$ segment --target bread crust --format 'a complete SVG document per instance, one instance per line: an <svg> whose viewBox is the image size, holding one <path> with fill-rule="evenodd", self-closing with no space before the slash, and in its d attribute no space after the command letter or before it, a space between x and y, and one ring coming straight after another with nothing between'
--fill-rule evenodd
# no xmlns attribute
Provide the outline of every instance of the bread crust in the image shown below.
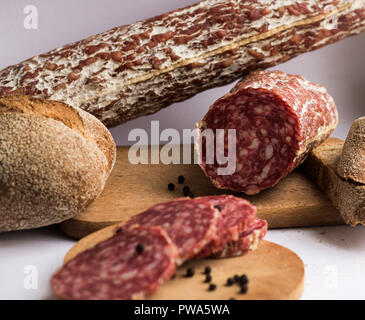
<svg viewBox="0 0 365 320"><path fill-rule="evenodd" d="M343 179L336 173L336 169L340 160L344 143L342 140L336 139L331 139L329 140L312 151L307 160L303 165L304 170L319 187L329 198L335 207L338 209L346 223L352 226L359 224L365 225L365 185Z"/></svg>
<svg viewBox="0 0 365 320"><path fill-rule="evenodd" d="M86 208L102 191L113 166L115 162L116 148L113 140L109 132L97 119L83 111L55 101L47 101L24 96L0 97L0 232L37 228L61 222L75 216Z"/></svg>
<svg viewBox="0 0 365 320"><path fill-rule="evenodd" d="M355 183L365 184L365 117L362 117L354 121L347 137L343 148L342 153L337 166L337 172L342 178L354 181Z"/></svg>

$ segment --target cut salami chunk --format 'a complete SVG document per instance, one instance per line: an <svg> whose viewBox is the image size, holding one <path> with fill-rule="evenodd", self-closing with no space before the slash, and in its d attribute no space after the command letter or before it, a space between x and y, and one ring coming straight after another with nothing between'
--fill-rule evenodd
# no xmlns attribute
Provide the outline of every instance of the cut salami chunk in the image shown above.
<svg viewBox="0 0 365 320"><path fill-rule="evenodd" d="M212 206L209 202L201 198L199 199L182 198L172 201L158 204L145 211L131 218L124 227L129 227L134 225L151 226L159 226L164 229L178 248L179 254L178 265L191 258L199 252L212 240L216 233L218 217L219 211Z"/></svg>
<svg viewBox="0 0 365 320"><path fill-rule="evenodd" d="M198 143L199 152L201 152L201 167L205 173L218 188L235 190L251 194L256 194L263 190L273 186L304 161L310 151L325 140L337 126L338 120L338 115L335 104L332 98L322 86L308 81L300 76L290 75L277 71L262 71L253 73L238 83L232 91L214 103L204 118L198 125L201 135L203 130L211 128L214 132L214 139L207 139L203 137ZM219 174L219 169L228 165L218 165L217 155L225 153L236 146L236 157L228 161L235 161L236 166L234 173L230 175ZM224 138L224 150L214 149L217 141L216 129L224 129L225 134L229 129L236 129L236 144L228 147L228 134ZM213 150L215 155L214 161L209 161L207 150Z"/></svg>
<svg viewBox="0 0 365 320"><path fill-rule="evenodd" d="M244 255L251 251L256 250L260 242L265 236L267 232L267 228L268 226L266 221L259 219L255 219L255 220L250 230L246 230L246 231L242 233L237 241L231 241L227 244L223 250L212 255L211 254L211 258L226 258L239 256Z"/></svg>
<svg viewBox="0 0 365 320"><path fill-rule="evenodd" d="M249 229L256 220L256 208L247 201L241 198L239 198L232 196L225 195L221 196L213 196L201 198L210 202L214 207L219 209L220 212L217 224L217 231L212 241L203 248L195 258L203 258L211 256L214 254L223 250L230 241L238 241L242 233Z"/></svg>
<svg viewBox="0 0 365 320"><path fill-rule="evenodd" d="M51 279L51 283L54 294L59 298L68 299L97 300L138 299L142 299L156 290L159 285L171 278L175 271L178 252L176 247L163 229L158 227L136 227L129 229L125 229L90 249L81 253L62 267Z"/></svg>

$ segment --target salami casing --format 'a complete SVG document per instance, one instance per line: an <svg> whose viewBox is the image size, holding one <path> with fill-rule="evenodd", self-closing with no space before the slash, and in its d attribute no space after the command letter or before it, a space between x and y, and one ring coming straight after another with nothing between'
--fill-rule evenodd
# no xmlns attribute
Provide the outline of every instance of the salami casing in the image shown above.
<svg viewBox="0 0 365 320"><path fill-rule="evenodd" d="M213 139L198 139L198 150L201 154L201 167L205 173L218 188L229 189L243 192L247 194L255 194L276 184L284 177L304 161L310 151L325 140L337 126L338 120L338 113L333 99L322 86L306 80L302 76L289 75L279 71L262 71L253 73L245 78L234 87L232 91L214 103L202 121L197 124L201 132L206 129L224 129L226 133L228 129L236 129L236 145L235 173L228 175L218 174L220 166L216 160L207 162L206 150L214 150L216 155L227 150L228 137L224 136L224 150L215 150L217 136Z"/></svg>
<svg viewBox="0 0 365 320"><path fill-rule="evenodd" d="M137 117L153 113L175 102L185 100L204 90L229 83L254 70L267 68L286 61L298 55L338 41L348 36L360 33L365 29L365 0L204 0L194 5L129 25L122 26L34 57L0 71L0 95L22 94L62 101L75 107L80 107L98 118L107 126L114 126Z"/></svg>
<svg viewBox="0 0 365 320"><path fill-rule="evenodd" d="M128 230L124 229L112 237L81 253L71 260L52 276L51 283L54 294L61 299L85 300L97 300L142 299L156 290L159 285L171 278L175 271L178 252L175 246L162 228L156 227L137 227Z"/></svg>
<svg viewBox="0 0 365 320"><path fill-rule="evenodd" d="M209 202L203 199L198 199L182 198L172 201L158 204L139 214L131 218L122 228L138 225L145 226L159 226L165 230L177 247L179 252L178 265L180 265L200 252L213 238L216 234L219 211L212 206Z"/></svg>

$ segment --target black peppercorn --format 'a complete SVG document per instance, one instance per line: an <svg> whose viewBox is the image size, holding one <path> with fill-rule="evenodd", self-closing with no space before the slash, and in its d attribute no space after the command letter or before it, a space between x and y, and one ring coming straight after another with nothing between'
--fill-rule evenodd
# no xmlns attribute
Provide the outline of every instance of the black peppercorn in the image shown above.
<svg viewBox="0 0 365 320"><path fill-rule="evenodd" d="M117 234L121 232L122 232L122 228L118 228L115 230L115 234Z"/></svg>
<svg viewBox="0 0 365 320"><path fill-rule="evenodd" d="M175 185L173 183L169 183L168 186L168 190L173 191L175 190Z"/></svg>
<svg viewBox="0 0 365 320"><path fill-rule="evenodd" d="M186 185L183 189L183 195L187 197L188 195L189 197L190 192L190 188L187 186Z"/></svg>
<svg viewBox="0 0 365 320"><path fill-rule="evenodd" d="M218 211L222 211L222 208L218 205L214 206L214 209L215 207Z"/></svg>
<svg viewBox="0 0 365 320"><path fill-rule="evenodd" d="M193 198L191 199L195 198L195 197L193 193L189 193L189 198Z"/></svg>
<svg viewBox="0 0 365 320"><path fill-rule="evenodd" d="M204 274L210 274L211 272L211 267L210 266L206 266L204 270Z"/></svg>
<svg viewBox="0 0 365 320"><path fill-rule="evenodd" d="M179 184L183 184L185 181L185 180L184 176L179 176L178 178L178 182Z"/></svg>
<svg viewBox="0 0 365 320"><path fill-rule="evenodd" d="M141 253L144 251L144 246L142 244L138 244L136 247L136 252L140 254Z"/></svg>
<svg viewBox="0 0 365 320"><path fill-rule="evenodd" d="M240 276L239 275L234 275L233 279L236 284L239 280L240 278Z"/></svg>
<svg viewBox="0 0 365 320"><path fill-rule="evenodd" d="M246 294L248 290L248 288L247 284L242 284L240 288L242 288L240 290L240 294Z"/></svg>
<svg viewBox="0 0 365 320"><path fill-rule="evenodd" d="M239 279L239 283L242 284L248 284L249 281L247 275L243 274Z"/></svg>
<svg viewBox="0 0 365 320"><path fill-rule="evenodd" d="M186 271L186 277L193 277L195 273L195 270L192 268L188 268Z"/></svg>
<svg viewBox="0 0 365 320"><path fill-rule="evenodd" d="M232 278L228 278L226 284L228 286L232 286L234 283L234 279Z"/></svg>
<svg viewBox="0 0 365 320"><path fill-rule="evenodd" d="M206 277L205 281L203 282L207 283L211 282L212 278L210 274L207 274Z"/></svg>
<svg viewBox="0 0 365 320"><path fill-rule="evenodd" d="M210 284L208 288L209 291L213 291L216 290L217 286L214 284Z"/></svg>

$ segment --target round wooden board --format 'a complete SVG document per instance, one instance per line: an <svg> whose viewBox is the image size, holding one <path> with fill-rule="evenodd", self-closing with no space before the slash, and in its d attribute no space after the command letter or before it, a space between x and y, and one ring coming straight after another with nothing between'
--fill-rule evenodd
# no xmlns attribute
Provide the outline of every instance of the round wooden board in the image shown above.
<svg viewBox="0 0 365 320"><path fill-rule="evenodd" d="M241 257L222 259L191 260L178 269L176 273L176 277L163 285L149 298L156 300L224 300L233 298L243 300L248 300L299 299L302 294L304 286L304 265L301 259L293 252L286 248L268 241L263 241L257 250ZM111 236L116 226L109 226L90 235L82 239L74 245L66 255L64 261L65 263L83 251L89 248ZM227 278L236 275L246 274L249 279L249 288L247 294L239 294L239 287L235 285L229 287L225 285ZM216 291L208 291L208 284L204 283L205 276L201 273L208 264L212 269L212 283L217 285ZM191 278L185 278L186 268L195 268L195 275Z"/></svg>

